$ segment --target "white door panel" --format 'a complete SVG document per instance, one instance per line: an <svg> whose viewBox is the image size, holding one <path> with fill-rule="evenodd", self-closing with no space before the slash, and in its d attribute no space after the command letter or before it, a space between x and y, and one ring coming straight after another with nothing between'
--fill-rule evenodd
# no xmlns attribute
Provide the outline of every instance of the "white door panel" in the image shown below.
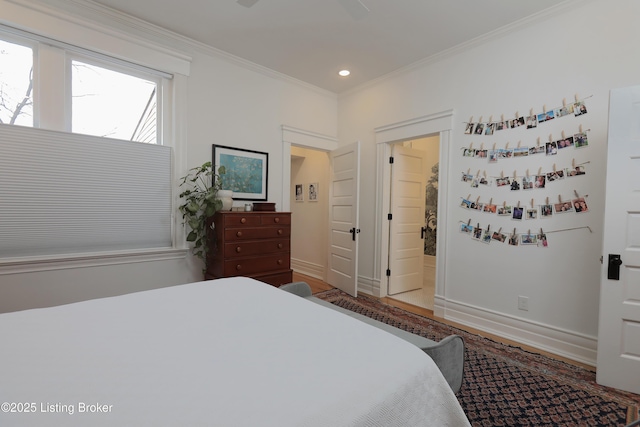
<svg viewBox="0 0 640 427"><path fill-rule="evenodd" d="M357 269L358 247L357 232L351 230L358 230L359 166L360 152L359 142L330 152L331 173L330 178L329 211L330 217L328 269L327 280L329 284L353 296L357 296Z"/></svg>
<svg viewBox="0 0 640 427"><path fill-rule="evenodd" d="M601 384L640 394L640 87L611 90L610 100L608 150L604 235L603 242L603 265L601 281L597 369L597 381ZM619 280L608 278L610 254L620 255Z"/></svg>
<svg viewBox="0 0 640 427"><path fill-rule="evenodd" d="M415 150L397 145L393 145L392 150L393 161L391 177L391 202L390 211L392 218L390 225L389 283L388 294L392 295L422 288L423 284L423 273L424 245L421 228L425 226L425 190L426 180L425 153L419 150Z"/></svg>

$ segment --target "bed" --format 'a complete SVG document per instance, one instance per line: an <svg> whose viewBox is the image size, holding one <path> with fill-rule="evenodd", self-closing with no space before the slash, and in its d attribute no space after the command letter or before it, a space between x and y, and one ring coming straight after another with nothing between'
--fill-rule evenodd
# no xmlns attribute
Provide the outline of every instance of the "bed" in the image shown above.
<svg viewBox="0 0 640 427"><path fill-rule="evenodd" d="M415 346L377 328L255 280L242 277L201 282L54 307L0 314L0 416L1 426L134 426L382 426L465 426L469 424L451 389L432 360Z"/></svg>

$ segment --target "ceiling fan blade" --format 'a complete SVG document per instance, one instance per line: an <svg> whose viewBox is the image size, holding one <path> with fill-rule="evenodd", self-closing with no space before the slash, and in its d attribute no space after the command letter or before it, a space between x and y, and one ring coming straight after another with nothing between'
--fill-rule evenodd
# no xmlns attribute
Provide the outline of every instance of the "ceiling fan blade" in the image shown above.
<svg viewBox="0 0 640 427"><path fill-rule="evenodd" d="M257 0L237 0L237 3L245 7L249 8L256 4L259 1Z"/></svg>
<svg viewBox="0 0 640 427"><path fill-rule="evenodd" d="M355 20L359 20L363 18L369 14L370 10L366 6L361 0L337 0L345 9L350 16Z"/></svg>

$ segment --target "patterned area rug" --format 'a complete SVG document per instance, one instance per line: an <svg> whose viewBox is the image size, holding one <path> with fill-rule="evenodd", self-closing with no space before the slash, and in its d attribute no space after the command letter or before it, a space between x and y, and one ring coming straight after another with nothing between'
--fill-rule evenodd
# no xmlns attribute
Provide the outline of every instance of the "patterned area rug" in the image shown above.
<svg viewBox="0 0 640 427"><path fill-rule="evenodd" d="M601 386L595 383L595 373L584 369L512 346L505 345L461 330L427 318L410 313L366 296L354 298L338 290L334 289L313 295L339 306L413 333L438 341L448 335L457 334L464 338L466 347L463 385L457 397L472 426L572 426L604 426L621 427L638 419L640 396Z"/></svg>

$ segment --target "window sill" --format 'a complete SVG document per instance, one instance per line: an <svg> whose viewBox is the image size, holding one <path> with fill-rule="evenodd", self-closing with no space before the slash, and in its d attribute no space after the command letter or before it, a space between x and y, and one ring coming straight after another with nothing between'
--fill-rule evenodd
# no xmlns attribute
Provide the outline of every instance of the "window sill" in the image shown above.
<svg viewBox="0 0 640 427"><path fill-rule="evenodd" d="M157 249L152 249L129 251L100 252L96 253L76 254L70 254L50 256L10 258L0 259L0 275L16 274L34 272L114 265L181 259L185 258L188 253L188 248L159 248Z"/></svg>

